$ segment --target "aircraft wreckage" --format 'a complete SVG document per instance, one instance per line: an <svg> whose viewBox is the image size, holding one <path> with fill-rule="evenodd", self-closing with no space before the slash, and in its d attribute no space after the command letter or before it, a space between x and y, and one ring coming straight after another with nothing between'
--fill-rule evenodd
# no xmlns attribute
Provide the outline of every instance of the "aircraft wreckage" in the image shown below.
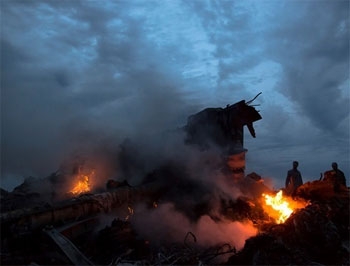
<svg viewBox="0 0 350 266"><path fill-rule="evenodd" d="M202 152L219 147L222 161L214 166L217 180L222 180L224 188L219 194L216 186L203 185L203 180L197 182L191 178L181 162L169 161L148 172L139 184L131 186L127 180L108 179L103 187L94 187L94 181L98 180L98 173L88 165L81 162L73 163L69 170L61 169L44 179L28 178L11 192L1 190L1 265L184 265L349 265L349 190L346 186L335 189L331 183L317 180L305 184L299 188L294 199L283 195L283 190L273 191L264 185L264 180L256 173L245 174L245 152L243 130L246 125L252 137L256 137L253 122L263 119L251 104L259 94L252 101L243 100L223 108L207 108L189 117L186 125L182 128L185 133L184 142ZM136 160L128 160L130 145L123 144L119 159L130 164L125 168L138 167ZM218 237L223 230L224 236Z"/></svg>

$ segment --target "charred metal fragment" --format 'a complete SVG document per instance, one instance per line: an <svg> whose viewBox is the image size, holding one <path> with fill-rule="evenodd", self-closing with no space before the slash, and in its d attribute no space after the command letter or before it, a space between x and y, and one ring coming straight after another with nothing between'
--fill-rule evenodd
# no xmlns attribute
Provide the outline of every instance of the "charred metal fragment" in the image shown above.
<svg viewBox="0 0 350 266"><path fill-rule="evenodd" d="M195 114L188 117L188 121L184 129L186 133L185 144L194 145L198 147L202 150L210 149L212 147L219 147L226 158L227 168L231 173L233 179L240 179L244 177L245 163L245 154L248 150L244 148L244 127L246 125L252 137L255 138L256 136L255 130L252 123L262 119L260 113L250 104L262 93L258 93L252 100L248 101L242 100L232 105L228 105L224 108L207 108Z"/></svg>
<svg viewBox="0 0 350 266"><path fill-rule="evenodd" d="M253 138L257 137L252 123L263 118L256 109L245 102L245 100L242 100L234 104L228 105L224 108L207 108L195 114L188 117L187 125L184 127L187 134L186 141L187 144L193 144L198 145L202 148L207 148L213 145L216 145L226 150L228 154L235 153L235 149L243 149L243 128L246 124Z"/></svg>
<svg viewBox="0 0 350 266"><path fill-rule="evenodd" d="M46 234L54 240L54 241L61 249L74 265L93 265L93 263L83 254L81 252L70 240L53 228L49 229L45 229Z"/></svg>

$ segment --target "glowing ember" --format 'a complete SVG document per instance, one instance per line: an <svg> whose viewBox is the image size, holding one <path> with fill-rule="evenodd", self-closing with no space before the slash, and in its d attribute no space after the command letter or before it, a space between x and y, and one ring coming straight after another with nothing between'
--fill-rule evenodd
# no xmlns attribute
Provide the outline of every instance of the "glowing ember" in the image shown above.
<svg viewBox="0 0 350 266"><path fill-rule="evenodd" d="M80 174L78 177L78 181L75 185L74 187L70 192L76 195L83 193L89 192L90 190L89 180L89 176Z"/></svg>
<svg viewBox="0 0 350 266"><path fill-rule="evenodd" d="M281 189L275 196L267 195L268 194L263 194L263 196L265 200L264 209L268 214L270 217L274 218L277 223L284 223L296 209L304 208L308 203L300 201L295 201L290 198L284 197Z"/></svg>
<svg viewBox="0 0 350 266"><path fill-rule="evenodd" d="M157 202L155 200L152 205L153 205L153 208L157 208L158 206Z"/></svg>
<svg viewBox="0 0 350 266"><path fill-rule="evenodd" d="M127 222L134 213L134 209L132 207L128 206L127 208L128 210L128 214L125 218L125 222L126 220Z"/></svg>

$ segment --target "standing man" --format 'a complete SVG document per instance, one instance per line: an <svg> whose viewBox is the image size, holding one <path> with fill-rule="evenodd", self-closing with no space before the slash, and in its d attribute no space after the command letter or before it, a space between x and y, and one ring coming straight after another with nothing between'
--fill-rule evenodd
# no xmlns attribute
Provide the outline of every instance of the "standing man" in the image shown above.
<svg viewBox="0 0 350 266"><path fill-rule="evenodd" d="M298 161L293 161L293 167L292 169L288 171L285 183L286 193L287 194L292 196L293 198L295 195L295 193L298 187L302 185L303 183L302 177L300 171L297 169L299 164Z"/></svg>
<svg viewBox="0 0 350 266"><path fill-rule="evenodd" d="M338 164L335 162L332 163L332 168L335 173L335 182L342 185L346 186L346 179L344 173L339 169L338 168Z"/></svg>
<svg viewBox="0 0 350 266"><path fill-rule="evenodd" d="M340 170L338 168L338 164L335 162L333 162L332 165L332 170L326 171L324 174L323 182L324 181L325 181L332 185L334 190L334 192L339 192L345 187L346 189L346 179L344 173Z"/></svg>

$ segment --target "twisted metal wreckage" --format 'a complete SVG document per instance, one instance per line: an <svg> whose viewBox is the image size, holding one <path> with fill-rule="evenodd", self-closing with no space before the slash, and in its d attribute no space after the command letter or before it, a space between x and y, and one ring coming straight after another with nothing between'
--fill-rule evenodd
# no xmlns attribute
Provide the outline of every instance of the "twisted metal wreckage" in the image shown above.
<svg viewBox="0 0 350 266"><path fill-rule="evenodd" d="M99 231L95 244L86 240L99 225L101 214L108 214L127 207L128 214L132 215L132 207L138 202L145 202L150 206L155 207L165 193L166 188L150 182L134 187L129 186L127 182L108 181L106 190L98 193L82 193L51 204L42 202L23 208L23 203L39 196L18 191L10 193L2 191L1 196L1 247L1 264L58 264L91 265L96 264L123 265L126 261L142 264L172 265L177 264L210 264L218 256L227 256L224 264L231 265L254 264L309 264L315 261L334 264L349 262L349 211L347 207L349 203L348 190L345 186L341 191L334 192L329 184L318 181L306 184L299 189L298 196L312 202L303 209L293 213L285 223L276 225L261 207L259 196L266 192L273 192L263 184L260 176L254 173L245 176L245 154L248 150L244 148L243 132L244 126L248 126L251 136L255 137L253 122L263 119L251 104L260 94L248 102L241 101L223 108L208 108L189 117L187 123L183 128L186 133L185 144L197 146L202 150L208 149L212 146L220 147L224 160L224 171L235 184L248 194L253 191L256 197L242 197L234 201L222 202L221 213L233 220L252 220L259 228L260 232L256 237L248 239L243 249L238 252L235 247L225 244L204 250L196 246L196 236L190 231L185 237L183 246L163 248L156 257L152 256L147 241L141 241L134 236L129 221L113 220L112 224ZM35 245L39 246L40 250L34 249ZM54 178L59 178L58 173ZM318 246L318 250L312 246Z"/></svg>

